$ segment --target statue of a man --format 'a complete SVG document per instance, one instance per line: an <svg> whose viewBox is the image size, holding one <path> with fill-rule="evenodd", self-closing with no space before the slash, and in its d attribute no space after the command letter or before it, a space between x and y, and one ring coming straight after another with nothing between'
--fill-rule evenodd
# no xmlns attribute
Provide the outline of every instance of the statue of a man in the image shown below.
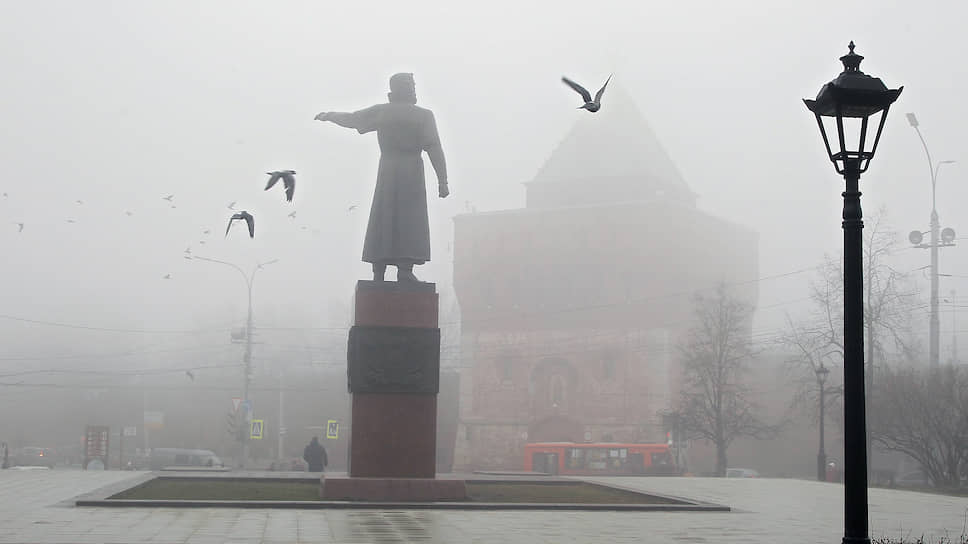
<svg viewBox="0 0 968 544"><path fill-rule="evenodd" d="M376 131L381 154L376 185L365 238L362 260L372 264L374 280L383 281L387 265L395 265L398 271L398 281L418 281L413 272L413 266L430 261L429 223L422 151L426 151L437 175L439 196L444 199L449 193L445 159L440 142L433 112L417 106L413 73L399 73L391 76L388 103L379 104L352 113L326 112L316 115L315 120L332 122L344 127L355 129L361 134Z"/></svg>

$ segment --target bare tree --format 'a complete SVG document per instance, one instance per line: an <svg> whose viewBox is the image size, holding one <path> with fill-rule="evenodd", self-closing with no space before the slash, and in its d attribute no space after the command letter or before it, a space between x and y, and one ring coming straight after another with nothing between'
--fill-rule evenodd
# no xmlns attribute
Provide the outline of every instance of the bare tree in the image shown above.
<svg viewBox="0 0 968 544"><path fill-rule="evenodd" d="M917 355L917 344L912 340L911 311L921 306L916 285L908 279L907 275L890 266L886 261L899 247L897 232L889 229L883 222L886 213L883 208L868 223L864 244L865 299L864 304L866 335L866 385L869 390L873 382L876 361L885 361L889 353L887 345L893 343L894 353L911 362ZM837 271L842 279L842 270L839 266Z"/></svg>
<svg viewBox="0 0 968 544"><path fill-rule="evenodd" d="M787 315L787 325L788 331L779 337L778 342L785 348L792 351L788 361L794 390L789 409L805 411L818 416L819 386L818 374L822 367L829 370L828 381L824 386L826 411L841 404L843 392L842 378L843 348L841 338L833 333L829 323L830 315L824 315L824 320L809 325L805 323L796 323ZM825 304L818 307L826 313L831 309L831 305Z"/></svg>
<svg viewBox="0 0 968 544"><path fill-rule="evenodd" d="M961 477L968 473L968 368L947 365L937 368L892 370L888 367L882 371L872 398L871 433L873 439L887 450L904 453L918 461L934 485L940 487L959 487Z"/></svg>
<svg viewBox="0 0 968 544"><path fill-rule="evenodd" d="M868 392L872 390L877 368L892 355L902 360L913 361L919 349L911 328L911 312L922 307L916 287L905 274L890 266L889 258L899 247L898 234L887 227L884 220L886 213L883 208L867 222L864 239L864 271L865 275L864 314L866 359L865 364L865 387ZM819 387L816 373L821 364L831 369L831 383L824 388L828 398L825 409L836 407L841 403L843 371L843 269L841 260L827 256L818 271L818 278L811 285L810 298L813 306L806 316L796 320L787 315L787 332L778 339L778 343L791 350L790 365L791 381L796 389L790 407L817 413ZM841 420L843 414L836 410L837 421ZM868 437L868 453L872 445Z"/></svg>
<svg viewBox="0 0 968 544"><path fill-rule="evenodd" d="M727 449L734 440L741 437L768 438L776 434L778 428L767 424L759 418L751 389L744 383L753 354L750 328L752 311L752 306L730 295L724 285L720 285L712 296L697 295L695 299L695 325L687 334L679 349L682 362L683 382L678 409L681 429L686 438L709 440L717 449L716 475L724 476L727 468Z"/></svg>

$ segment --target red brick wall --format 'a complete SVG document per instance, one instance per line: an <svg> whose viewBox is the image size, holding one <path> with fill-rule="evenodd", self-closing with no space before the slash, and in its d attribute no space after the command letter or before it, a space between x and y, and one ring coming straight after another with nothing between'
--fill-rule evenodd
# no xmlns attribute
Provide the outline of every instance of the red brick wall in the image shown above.
<svg viewBox="0 0 968 544"><path fill-rule="evenodd" d="M757 234L685 206L664 201L578 208L535 210L528 209L460 216L455 219L455 287L461 308L462 418L454 469L520 469L527 429L558 416L573 418L595 441L610 435L613 440L654 441L665 439L656 412L667 407L679 384L674 348L677 337L691 324L692 298L696 290L715 286L719 282L747 281L757 278ZM756 282L746 284L740 294L756 304Z"/></svg>

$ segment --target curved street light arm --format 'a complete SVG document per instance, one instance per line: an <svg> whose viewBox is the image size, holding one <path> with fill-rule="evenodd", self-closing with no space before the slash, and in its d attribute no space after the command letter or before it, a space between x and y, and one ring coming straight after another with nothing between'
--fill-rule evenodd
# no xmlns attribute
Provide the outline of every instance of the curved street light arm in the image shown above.
<svg viewBox="0 0 968 544"><path fill-rule="evenodd" d="M251 273L248 279L248 284L251 297L251 291L253 287L256 273L260 270L267 266L275 263L279 261L279 259L272 259L272 260L258 264L253 268Z"/></svg>
<svg viewBox="0 0 968 544"><path fill-rule="evenodd" d="M952 164L957 161L951 160L941 160L943 161L938 161L934 168L934 172L933 179L935 184L938 177L938 175L941 166L947 164Z"/></svg>
<svg viewBox="0 0 968 544"><path fill-rule="evenodd" d="M242 276L246 283L247 287L251 290L251 285L250 276L246 275L245 271L240 267L233 263L228 262L210 258L199 256L194 256L193 259L196 259L210 262L217 263L229 266L237 270Z"/></svg>
<svg viewBox="0 0 968 544"><path fill-rule="evenodd" d="M932 187L933 189L936 181L936 172L934 163L931 158L929 149L924 138L920 131L918 126L913 126L920 140L925 151L926 155L929 165L929 172L931 176Z"/></svg>

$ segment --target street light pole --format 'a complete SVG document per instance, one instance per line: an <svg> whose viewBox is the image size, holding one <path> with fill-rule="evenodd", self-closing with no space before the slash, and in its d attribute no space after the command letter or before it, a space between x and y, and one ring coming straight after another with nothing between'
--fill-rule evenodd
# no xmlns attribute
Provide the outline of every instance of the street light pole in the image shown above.
<svg viewBox="0 0 968 544"><path fill-rule="evenodd" d="M847 160L845 174L846 190L843 194L844 203L842 227L844 232L844 356L845 438L844 442L845 524L851 524L843 542L868 542L868 516L866 440L866 417L864 371L863 263L862 213L859 187L860 169L859 160Z"/></svg>
<svg viewBox="0 0 968 544"><path fill-rule="evenodd" d="M938 255L940 231L940 222L936 207L936 188L938 175L940 168L943 164L950 164L956 162L949 160L933 163L929 149L919 129L919 123L914 113L907 113L907 118L910 124L915 130L922 144L928 162L932 191L932 209L930 219L930 253L931 266L929 337L929 365L935 367L939 365L940 357L939 277L938 268L939 255Z"/></svg>
<svg viewBox="0 0 968 544"><path fill-rule="evenodd" d="M904 88L888 89L881 80L861 72L859 67L863 57L854 53L855 46L851 41L848 54L840 57L844 69L838 77L823 86L814 100L805 99L804 103L815 116L829 157L837 173L844 177L842 228L844 232L844 532L843 544L869 544L868 519L864 345L863 256L863 225L859 186L860 175L866 171L875 153L890 108ZM837 138L832 146L826 123ZM859 136L858 141L848 141L846 134Z"/></svg>
<svg viewBox="0 0 968 544"><path fill-rule="evenodd" d="M229 266L238 271L242 276L247 285L248 303L246 329L246 345L243 358L244 366L243 395L243 407L250 407L249 394L251 372L253 325L252 296L255 274L264 267L279 261L275 259L257 264L248 275L239 265L224 261L198 256L192 258ZM239 421L238 429L240 433L240 455L239 464L240 468L245 468L248 458L248 434L247 429L243 429L242 425L246 421ZM241 414L239 419L244 420L246 414Z"/></svg>
<svg viewBox="0 0 968 544"><path fill-rule="evenodd" d="M818 481L826 481L826 467L825 440L824 420L825 416L825 382L830 370L821 363L820 366L815 370L817 377L819 388L819 445L817 459L817 475Z"/></svg>

